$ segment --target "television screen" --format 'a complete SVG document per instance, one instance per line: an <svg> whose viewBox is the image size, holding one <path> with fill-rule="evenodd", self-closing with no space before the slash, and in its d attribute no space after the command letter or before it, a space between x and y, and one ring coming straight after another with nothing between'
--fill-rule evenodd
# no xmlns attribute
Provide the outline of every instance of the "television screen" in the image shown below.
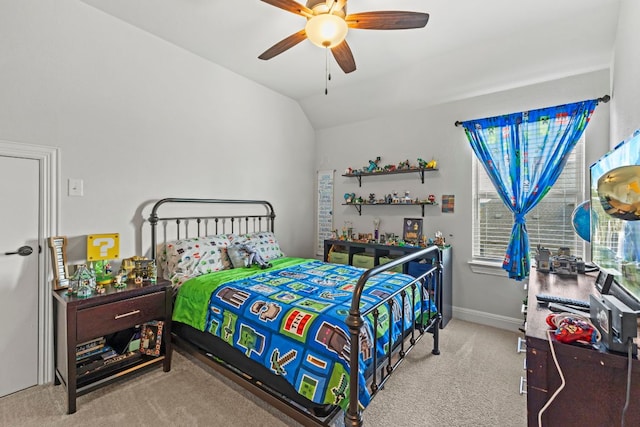
<svg viewBox="0 0 640 427"><path fill-rule="evenodd" d="M605 155L590 167L591 245L592 262L614 276L615 283L630 296L634 307L640 306L640 133L636 132L633 137L623 142Z"/></svg>

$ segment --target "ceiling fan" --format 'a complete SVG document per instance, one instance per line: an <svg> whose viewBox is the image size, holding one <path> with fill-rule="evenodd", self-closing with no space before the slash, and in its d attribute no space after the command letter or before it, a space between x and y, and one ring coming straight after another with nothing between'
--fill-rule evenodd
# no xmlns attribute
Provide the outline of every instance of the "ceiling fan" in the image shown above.
<svg viewBox="0 0 640 427"><path fill-rule="evenodd" d="M330 49L337 63L346 74L356 70L356 64L350 48L345 39L349 28L385 30L423 28L427 23L430 15L426 13L403 11L377 11L358 13L348 15L346 9L347 0L307 0L306 5L301 4L293 0L261 0L261 1L295 14L305 17L307 21L305 28L285 38L268 49L259 56L260 59L268 60L291 48L307 38L317 46Z"/></svg>

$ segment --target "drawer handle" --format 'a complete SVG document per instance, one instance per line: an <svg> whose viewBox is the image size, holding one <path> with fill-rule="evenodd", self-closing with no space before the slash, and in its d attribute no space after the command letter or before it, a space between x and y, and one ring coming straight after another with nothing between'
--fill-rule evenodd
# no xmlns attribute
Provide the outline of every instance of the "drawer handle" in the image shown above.
<svg viewBox="0 0 640 427"><path fill-rule="evenodd" d="M520 380L519 393L520 395L527 394L526 380L525 378L521 376Z"/></svg>
<svg viewBox="0 0 640 427"><path fill-rule="evenodd" d="M122 318L134 315L140 313L140 310L134 310L132 311L127 313L121 314L116 315L115 318L116 320Z"/></svg>
<svg viewBox="0 0 640 427"><path fill-rule="evenodd" d="M517 353L521 353L526 352L526 340L521 338L522 337L518 337L517 352Z"/></svg>

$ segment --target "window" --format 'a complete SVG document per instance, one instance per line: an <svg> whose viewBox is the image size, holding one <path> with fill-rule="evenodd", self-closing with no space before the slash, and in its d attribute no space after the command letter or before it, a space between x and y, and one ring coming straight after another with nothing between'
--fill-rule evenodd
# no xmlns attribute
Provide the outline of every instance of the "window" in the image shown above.
<svg viewBox="0 0 640 427"><path fill-rule="evenodd" d="M569 158L562 173L551 190L526 217L526 225L529 237L531 260L535 255L537 245L542 246L556 252L559 247L569 247L573 256L584 257L585 243L574 231L571 219L573 211L578 204L585 200L584 191L584 135L576 145ZM481 164L476 158L474 162L473 185L474 206L473 219L473 257L475 261L494 261L502 263L509 240L513 223L513 214L503 203ZM529 156L535 155L530 150Z"/></svg>

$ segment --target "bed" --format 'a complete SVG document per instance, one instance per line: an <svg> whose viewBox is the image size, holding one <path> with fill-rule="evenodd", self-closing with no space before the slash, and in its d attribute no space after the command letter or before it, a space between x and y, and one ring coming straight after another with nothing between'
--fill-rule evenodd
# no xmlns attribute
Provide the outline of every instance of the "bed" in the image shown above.
<svg viewBox="0 0 640 427"><path fill-rule="evenodd" d="M344 423L349 426L363 425L363 410L419 340L428 334L433 336L433 354L439 354L439 327L442 317L435 303L442 281L442 265L438 247L430 247L368 270L350 266L288 256L281 252L275 233L275 211L268 201L167 198L154 203L149 219L151 230L151 257L158 264L158 274L172 281L175 291L172 332L175 344L301 423L305 425L333 425L344 413ZM419 277L388 271L409 262L429 259L429 265ZM252 264L256 257L266 265Z"/></svg>

